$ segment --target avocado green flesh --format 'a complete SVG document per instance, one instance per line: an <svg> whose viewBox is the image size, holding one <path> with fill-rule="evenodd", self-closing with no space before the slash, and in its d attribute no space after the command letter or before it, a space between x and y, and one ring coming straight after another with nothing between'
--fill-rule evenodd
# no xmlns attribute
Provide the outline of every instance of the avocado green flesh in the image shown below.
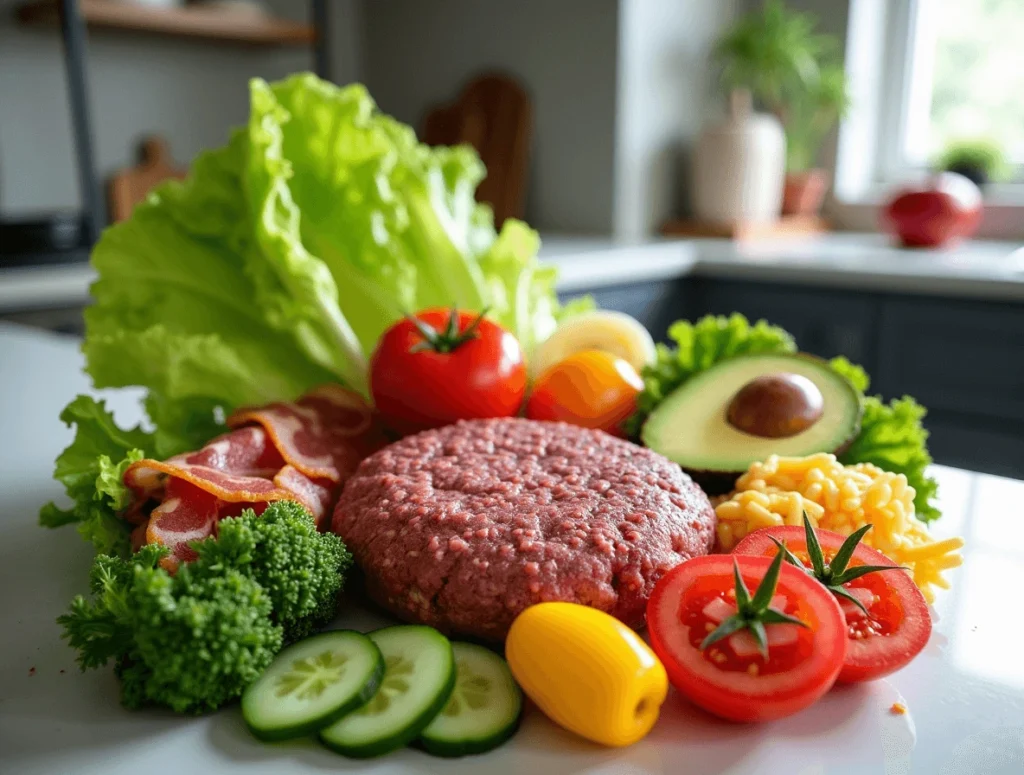
<svg viewBox="0 0 1024 775"><path fill-rule="evenodd" d="M692 378L667 397L651 414L641 432L643 444L688 469L713 472L743 472L753 462L765 459L773 454L799 457L821 452L837 452L859 431L862 408L858 394L846 379L831 369L825 361L807 355L756 355L738 357L722 362ZM822 417L804 431L786 438L767 438L750 435L732 426L727 419L729 404L740 389L754 378L785 373L801 375L812 381L821 392L824 402Z"/></svg>

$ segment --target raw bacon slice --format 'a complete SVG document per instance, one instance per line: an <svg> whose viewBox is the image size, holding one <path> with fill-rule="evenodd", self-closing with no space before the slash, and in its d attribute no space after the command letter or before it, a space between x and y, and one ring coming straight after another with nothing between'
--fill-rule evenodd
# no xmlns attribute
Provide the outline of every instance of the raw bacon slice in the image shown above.
<svg viewBox="0 0 1024 775"><path fill-rule="evenodd" d="M137 525L132 536L133 549L145 543L160 543L172 549L162 564L172 572L180 562L196 558L189 542L215 535L217 522L227 516L236 516L249 507L261 514L271 501L296 500L310 511L322 530L342 484L365 456L387 443L373 419L371 410L359 396L339 386L325 386L311 391L293 404L279 403L238 411L227 420L233 430L217 438L199 450L160 461L145 459L130 465L123 479L136 498L124 517ZM160 503L146 516L145 509L156 500Z"/></svg>
<svg viewBox="0 0 1024 775"><path fill-rule="evenodd" d="M331 514L332 508L340 489L335 483L322 479L318 480L310 478L291 465L285 465L274 477L274 483L280 488L294 494L294 499L301 503L310 511L317 523L319 529L324 530L329 529L329 520L327 516Z"/></svg>
<svg viewBox="0 0 1024 775"><path fill-rule="evenodd" d="M260 408L242 408L227 418L228 427L257 423L264 428L284 460L306 476L342 484L363 458L385 444L386 440L373 423L372 410L359 395L337 385L326 385L314 389L293 403L272 403Z"/></svg>
<svg viewBox="0 0 1024 775"><path fill-rule="evenodd" d="M293 497L291 493L276 486L272 478L283 465L283 461L261 428L250 427L236 430L220 436L198 451L175 456L163 462L149 459L138 461L130 465L124 474L124 483L136 494L136 501L151 499L161 493L171 477L185 480L224 501L239 502L257 502L279 500Z"/></svg>
<svg viewBox="0 0 1024 775"><path fill-rule="evenodd" d="M216 496L199 488L183 479L173 478L167 484L164 501L152 511L146 527L146 544L161 544L169 547L172 553L161 560L161 565L172 571L182 562L191 561L197 557L189 542L203 539L214 534L219 514L220 502Z"/></svg>

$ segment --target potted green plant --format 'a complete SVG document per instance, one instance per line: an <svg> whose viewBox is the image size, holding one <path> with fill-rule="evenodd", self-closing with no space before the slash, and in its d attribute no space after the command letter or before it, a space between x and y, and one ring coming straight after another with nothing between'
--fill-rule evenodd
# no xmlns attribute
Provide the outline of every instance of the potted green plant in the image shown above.
<svg viewBox="0 0 1024 775"><path fill-rule="evenodd" d="M956 140L950 143L939 157L936 166L939 170L957 173L966 177L980 187L1004 178L1006 174L1007 164L1001 147L993 141L985 138Z"/></svg>
<svg viewBox="0 0 1024 775"><path fill-rule="evenodd" d="M787 136L787 173L783 198L783 213L812 215L819 213L829 182L829 176L825 169L815 166L818 153L825 138L838 120L846 114L850 103L845 71L840 63L827 63L819 66L818 74L805 89L795 90L786 106L783 121Z"/></svg>
<svg viewBox="0 0 1024 775"><path fill-rule="evenodd" d="M827 172L814 166L821 144L838 119L845 115L850 103L845 73L835 54L837 47L835 37L815 33L818 18L810 14L789 10L781 0L767 0L762 9L743 16L717 44L715 56L722 66L723 81L729 89L745 88L781 121L786 137L786 175L782 206L783 214L814 214L819 211L828 185Z"/></svg>

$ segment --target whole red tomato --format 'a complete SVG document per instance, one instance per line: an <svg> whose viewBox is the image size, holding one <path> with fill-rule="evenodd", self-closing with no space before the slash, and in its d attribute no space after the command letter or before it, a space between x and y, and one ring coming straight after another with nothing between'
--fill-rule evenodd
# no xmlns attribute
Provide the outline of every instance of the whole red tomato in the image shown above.
<svg viewBox="0 0 1024 775"><path fill-rule="evenodd" d="M370 388L377 409L386 424L398 432L408 433L449 424L461 419L515 416L524 400L527 378L522 352L517 339L509 332L480 314L452 309L434 308L400 321L384 333L372 357L370 367Z"/></svg>
<svg viewBox="0 0 1024 775"><path fill-rule="evenodd" d="M941 173L930 180L924 188L903 191L890 201L882 212L884 218L896 233L902 244L907 247L944 247L959 239L971 236L980 224L982 213L982 197L979 187L966 178L954 173Z"/></svg>

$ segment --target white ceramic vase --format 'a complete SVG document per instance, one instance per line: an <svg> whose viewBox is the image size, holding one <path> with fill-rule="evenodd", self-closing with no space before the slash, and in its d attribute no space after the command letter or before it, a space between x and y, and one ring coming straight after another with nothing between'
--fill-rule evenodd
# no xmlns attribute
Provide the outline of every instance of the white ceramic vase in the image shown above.
<svg viewBox="0 0 1024 775"><path fill-rule="evenodd" d="M780 217L785 174L785 136L780 122L774 115L752 111L750 93L737 89L731 95L729 116L705 126L695 144L692 166L692 198L694 214L699 221L720 224L733 224L739 222L772 222Z"/></svg>

